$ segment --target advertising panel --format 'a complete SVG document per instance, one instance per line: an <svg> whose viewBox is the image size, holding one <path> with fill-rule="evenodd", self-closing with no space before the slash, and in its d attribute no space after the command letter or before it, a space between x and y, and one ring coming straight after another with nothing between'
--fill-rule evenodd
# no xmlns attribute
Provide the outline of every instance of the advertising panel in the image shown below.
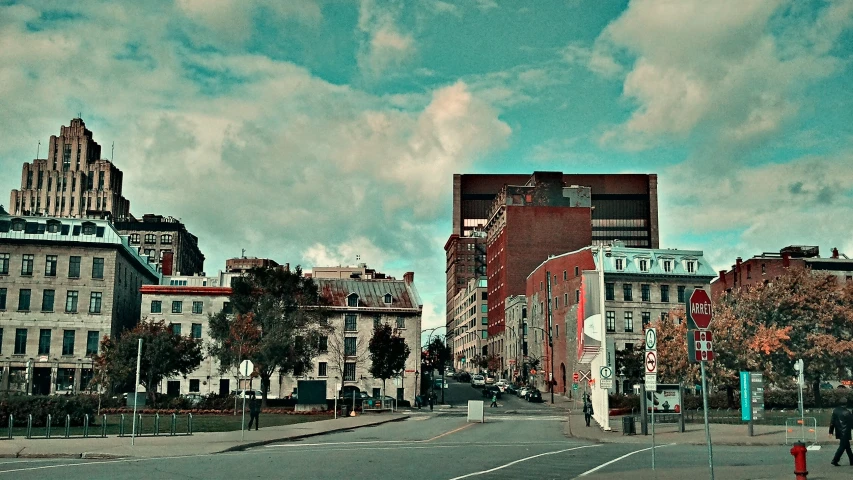
<svg viewBox="0 0 853 480"><path fill-rule="evenodd" d="M655 414L681 414L683 409L681 401L680 388L679 384L658 384L656 391L646 391L647 403L647 413L651 413L651 409L654 408Z"/></svg>

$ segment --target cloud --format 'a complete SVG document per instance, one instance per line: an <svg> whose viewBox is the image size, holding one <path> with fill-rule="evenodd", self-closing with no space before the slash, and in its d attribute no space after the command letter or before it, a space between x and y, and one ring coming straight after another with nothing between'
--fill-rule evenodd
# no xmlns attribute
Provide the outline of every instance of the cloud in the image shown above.
<svg viewBox="0 0 853 480"><path fill-rule="evenodd" d="M413 36L408 33L401 32L398 24L398 20L402 14L402 5L397 2L384 2L380 4L374 0L361 0L360 7L358 26L362 39L357 56L357 62L362 75L369 79L374 80L381 78L385 73L400 68L408 62L417 50Z"/></svg>

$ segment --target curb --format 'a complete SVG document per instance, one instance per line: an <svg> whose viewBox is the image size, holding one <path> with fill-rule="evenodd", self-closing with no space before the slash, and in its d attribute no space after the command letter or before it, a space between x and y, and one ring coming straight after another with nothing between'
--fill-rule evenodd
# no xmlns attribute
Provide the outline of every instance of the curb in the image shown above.
<svg viewBox="0 0 853 480"><path fill-rule="evenodd" d="M399 417L386 420L380 422L362 425L337 428L321 432L298 435L275 439L252 442L230 447L212 454L244 451L250 448L281 442L289 441L318 436L350 430L381 425L383 424L407 420L410 416L404 415Z"/></svg>

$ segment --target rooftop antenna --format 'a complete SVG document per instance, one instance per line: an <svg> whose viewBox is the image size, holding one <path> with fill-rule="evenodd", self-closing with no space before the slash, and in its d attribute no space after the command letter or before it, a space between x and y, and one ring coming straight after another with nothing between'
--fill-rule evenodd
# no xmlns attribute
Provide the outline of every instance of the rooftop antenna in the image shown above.
<svg viewBox="0 0 853 480"><path fill-rule="evenodd" d="M110 160L113 161L114 161L114 140L112 143L111 151L111 155Z"/></svg>
<svg viewBox="0 0 853 480"><path fill-rule="evenodd" d="M245 258L245 249L241 249L241 258Z"/></svg>
<svg viewBox="0 0 853 480"><path fill-rule="evenodd" d="M35 158L37 159L39 158L40 150L40 140L38 143L37 150L37 154Z"/></svg>

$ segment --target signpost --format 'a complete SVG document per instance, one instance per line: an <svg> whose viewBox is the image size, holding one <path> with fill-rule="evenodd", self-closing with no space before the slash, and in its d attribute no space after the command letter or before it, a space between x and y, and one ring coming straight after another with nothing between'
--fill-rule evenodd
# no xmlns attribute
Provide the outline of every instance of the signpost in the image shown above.
<svg viewBox="0 0 853 480"><path fill-rule="evenodd" d="M685 309L688 317L688 329L698 329L700 334L699 341L689 338L692 334L688 332L688 350L691 346L695 347L700 344L698 361L701 368L702 389L706 438L708 448L710 479L714 480L713 455L708 414L708 403L707 384L705 363L713 358L713 351L711 351L711 339L710 332L704 332L708 328L713 318L712 303L708 294L705 290L696 288L690 296ZM687 360L697 361L695 354ZM700 333L705 333L704 338Z"/></svg>
<svg viewBox="0 0 853 480"><path fill-rule="evenodd" d="M608 389L612 388L613 384L613 370L608 366L601 366L600 369L600 388L604 389Z"/></svg>
<svg viewBox="0 0 853 480"><path fill-rule="evenodd" d="M242 381L242 377L247 377L251 375L254 371L254 367L253 362L247 359L242 361L239 366L239 372ZM243 400L242 414L241 429L241 440L244 440L245 422L245 414L246 392L245 388L242 389L238 388L237 391L242 392ZM239 388L239 381L238 386Z"/></svg>
<svg viewBox="0 0 853 480"><path fill-rule="evenodd" d="M645 392L656 392L657 388L657 352L656 348L657 344L656 328L648 328L645 333L645 349L646 351L644 359L645 379ZM652 469L655 469L656 458L655 445L656 441L655 436L654 405L651 412L652 438ZM651 395L654 399L654 393Z"/></svg>
<svg viewBox="0 0 853 480"><path fill-rule="evenodd" d="M748 421L748 435L753 437L753 421L763 418L764 410L764 400L763 373L740 371L741 397L741 403L742 421Z"/></svg>

